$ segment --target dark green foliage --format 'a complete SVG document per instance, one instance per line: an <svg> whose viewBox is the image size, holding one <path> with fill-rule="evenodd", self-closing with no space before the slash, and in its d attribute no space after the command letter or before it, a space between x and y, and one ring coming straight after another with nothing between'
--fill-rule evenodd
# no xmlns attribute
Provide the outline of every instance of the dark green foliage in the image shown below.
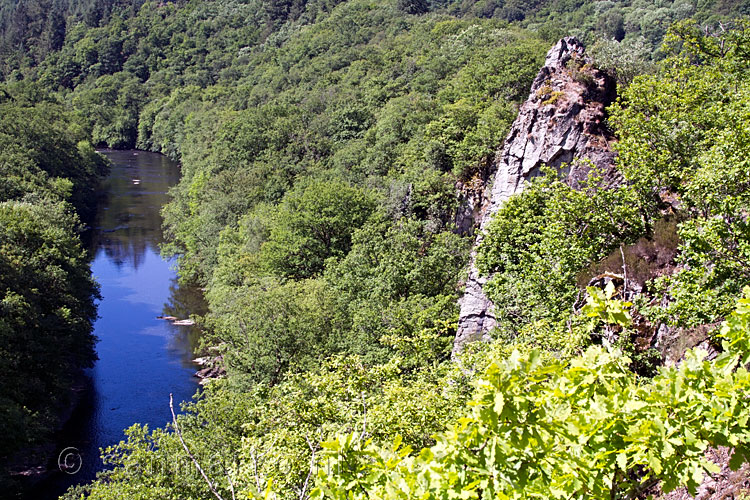
<svg viewBox="0 0 750 500"><path fill-rule="evenodd" d="M209 297L209 302L213 306L210 327L214 333L205 341L220 345L227 366L235 382L247 387L259 383L278 384L289 370L308 370L313 368L325 354L331 354L333 309L332 295L323 282L315 280L305 280L280 283L270 279L263 279L254 284L229 290L217 289Z"/></svg>
<svg viewBox="0 0 750 500"><path fill-rule="evenodd" d="M638 79L625 93L613 110L613 123L621 130L618 148L625 176L637 191L644 220L654 219L669 199L679 200L679 210L684 220L677 229L680 239L679 272L655 282L656 289L672 297L668 306L651 308L647 311L655 319L686 326L694 326L719 320L731 311L733 299L750 281L747 274L748 242L750 237L744 215L748 209L744 179L748 174L746 157L750 149L746 124L748 102L745 81L750 68L748 25L719 36L707 35L691 22L675 26L669 39L675 54L668 59L664 76Z"/></svg>
<svg viewBox="0 0 750 500"><path fill-rule="evenodd" d="M427 0L398 0L397 3L398 9L407 14L422 14L428 12L429 6Z"/></svg>
<svg viewBox="0 0 750 500"><path fill-rule="evenodd" d="M584 303L582 275L598 266L612 267L611 252L654 243L670 196L678 197L680 252L681 272L654 284L649 265L638 266L639 253L627 254L627 265L649 298L668 293L669 308L633 308L647 320L697 324L726 314L745 280L748 252L746 223L747 69L742 29L724 35L731 50L725 58L716 42L686 25L674 32L680 37L660 76L636 78L673 49L657 49L669 23L692 15L711 24L743 9L738 3L559 1L443 1L230 0L218 2L147 2L142 9L111 9L84 15L68 11L65 25L49 19L14 37L24 40L0 68L7 79L34 78L59 92L85 126L48 129L31 109L35 136L67 137L58 150L65 162L38 169L31 142L6 148L14 159L0 187L6 198L21 199L29 189L59 201L88 183L65 167L95 157L86 142L72 155L69 147L90 132L97 144L158 150L181 161L183 177L164 212L167 254L178 255L181 277L204 286L211 311L203 319L206 349L219 350L229 374L180 420L186 439L225 497L261 497L271 478L283 498L306 498L312 453L329 434L344 430L383 441L398 431L413 446L428 446L465 399L466 376L446 364L455 332L460 284L471 241L455 233L457 180L464 183L486 172L552 42L570 33L597 44L600 64L627 86L611 120L620 135L620 167L627 183L605 190L594 177L578 192L557 181L553 171L506 204L492 225L478 256L500 322L493 356L506 356L514 349L542 348L541 358L555 358L555 378L567 372L567 360L587 343L618 333L617 343L637 359L630 369L652 376L653 360L624 321L602 327L603 317L629 318L629 305L610 292L589 292L589 314L575 311ZM87 490L92 498L210 498L210 492L189 462L173 467L187 456L173 433L133 428L113 456L114 469ZM463 361L469 374L487 364L483 348ZM587 358L592 363L618 357L601 349ZM22 111L15 110L7 120L20 130ZM44 42L22 33L46 33ZM631 377L617 364L616 377ZM143 475L146 463L158 466Z"/></svg>
<svg viewBox="0 0 750 500"><path fill-rule="evenodd" d="M597 23L597 31L601 33L607 39L612 39L619 42L622 41L625 36L624 17L619 11L613 10L609 10L599 16Z"/></svg>
<svg viewBox="0 0 750 500"><path fill-rule="evenodd" d="M122 15L133 15L145 0L3 0L0 4L0 67L0 73L8 76L11 71L29 64L35 65L63 47L67 28L81 21L92 28L108 21L114 13Z"/></svg>
<svg viewBox="0 0 750 500"><path fill-rule="evenodd" d="M568 318L572 307L580 294L577 279L580 270L606 255L621 243L634 240L645 231L633 191L628 187L607 190L599 187L600 179L590 177L588 185L577 191L555 179L555 172L549 169L543 177L537 178L519 195L510 199L493 219L478 254L477 265L483 273L493 276L486 289L496 306L496 314L503 329L518 330L527 324L537 321L565 322Z"/></svg>
<svg viewBox="0 0 750 500"><path fill-rule="evenodd" d="M352 2L337 7L330 16L296 35L280 48L265 46L263 51L247 51L247 59L254 61L236 92L219 85L201 91L197 86L174 90L170 97L149 102L140 117L139 144L182 157L184 177L164 214L171 241L167 250L180 256L181 276L207 284L216 265L220 230L233 227L258 203L278 203L290 187L307 178L333 178L340 182L376 187L383 195L383 185L406 185L415 178L413 202L402 208L441 227L452 219L455 208L451 176L434 175L436 170L470 175L489 160L513 118L513 104L524 97L545 49L539 42L490 22L480 25L432 17L404 20L389 9ZM345 247L322 251L307 248L279 251L281 245L270 241L264 251L265 270L287 276L307 277L321 271L324 258L343 252ZM278 227L273 238L280 242L284 232L291 237L292 231ZM376 39L381 30L393 30L398 36ZM314 243L294 236L297 245ZM440 45L450 45L450 58ZM328 36L333 29L341 36ZM306 262L310 254L316 261Z"/></svg>
<svg viewBox="0 0 750 500"><path fill-rule="evenodd" d="M428 225L415 219L403 218L393 223L386 218L372 221L354 235L352 250L339 264L328 271L326 278L335 292L340 316L339 323L342 328L337 341L344 350L357 353L378 361L388 358L390 351L383 342L386 335L401 335L412 338L421 312L429 309L433 321L455 318L457 293L456 285L467 257L468 241L448 231L433 233L428 230ZM448 322L441 335L450 338L454 335L452 320ZM433 355L443 359L447 352L444 344L442 349Z"/></svg>
<svg viewBox="0 0 750 500"><path fill-rule="evenodd" d="M78 221L65 204L44 201L35 203L9 201L0 204L0 360L7 371L0 395L2 414L0 421L4 435L13 439L3 441L0 453L2 459L25 444L45 437L44 432L52 425L56 425L56 405L66 402L68 388L80 367L90 366L95 358L93 347L92 323L97 314L92 300L98 290L91 277L86 256L76 235Z"/></svg>
<svg viewBox="0 0 750 500"><path fill-rule="evenodd" d="M373 208L373 203L366 193L339 182L314 182L305 186L301 186L286 194L270 224L268 239L260 248L260 264L273 274L289 278L298 279L314 277L322 271L327 259L340 259L348 253L351 246L352 235L366 220Z"/></svg>
<svg viewBox="0 0 750 500"><path fill-rule="evenodd" d="M98 180L107 170L107 162L96 153L88 142L84 141L85 135L80 125L67 114L61 104L50 98L34 85L15 84L0 87L0 108L3 126L0 130L0 158L3 168L3 174L0 178L0 200L21 199L27 194L69 201L84 218L89 218L95 206L96 199L94 193Z"/></svg>
<svg viewBox="0 0 750 500"><path fill-rule="evenodd" d="M58 413L67 403L70 386L82 368L90 366L95 358L92 324L97 315L94 300L99 292L88 267L88 257L78 238L82 228L75 210L88 217L94 207L96 184L108 165L83 138L82 129L61 105L34 86L16 84L0 87L0 112L3 124L0 135L0 361L6 371L0 391L0 427L5 438L0 445L0 461L4 466L10 455L49 437L50 430L58 425Z"/></svg>
<svg viewBox="0 0 750 500"><path fill-rule="evenodd" d="M145 100L145 91L137 77L125 72L119 72L112 75L102 76L90 84L79 86L72 98L72 102L83 123L87 123L87 127L95 144L106 145L115 148L131 148L135 146L137 138L136 134L139 114Z"/></svg>

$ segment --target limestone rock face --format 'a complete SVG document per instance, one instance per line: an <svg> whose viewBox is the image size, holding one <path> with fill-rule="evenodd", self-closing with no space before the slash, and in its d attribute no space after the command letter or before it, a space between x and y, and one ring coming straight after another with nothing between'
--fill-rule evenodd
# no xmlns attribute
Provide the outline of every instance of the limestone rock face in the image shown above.
<svg viewBox="0 0 750 500"><path fill-rule="evenodd" d="M454 344L454 355L468 342L489 339L488 333L496 324L491 303L482 290L487 278L480 276L475 266L476 251L489 221L509 197L521 191L527 180L540 174L540 169L544 164L556 167L568 184L575 187L588 176L592 162L602 171L606 183L617 182L614 166L615 155L610 146L614 139L604 124L606 106L612 103L616 95L615 81L606 74L592 67L590 59L585 55L583 45L574 37L566 37L558 42L547 54L545 64L533 82L529 98L522 106L503 146L496 156L491 168L491 181L484 190L480 200L471 199L465 208L460 224L463 231L468 224L478 229L464 295L460 301L460 316L457 334Z"/></svg>

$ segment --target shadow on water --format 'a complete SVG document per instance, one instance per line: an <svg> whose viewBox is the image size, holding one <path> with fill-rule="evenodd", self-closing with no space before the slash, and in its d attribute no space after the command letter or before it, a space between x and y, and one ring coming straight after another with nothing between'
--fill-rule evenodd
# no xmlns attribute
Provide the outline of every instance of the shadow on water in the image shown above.
<svg viewBox="0 0 750 500"><path fill-rule="evenodd" d="M156 317L161 315L183 318L206 311L200 290L178 286L172 262L162 260L158 248L163 242L161 208L168 201L167 190L179 181L179 166L162 155L137 151L104 151L114 165L103 185L96 219L86 239L92 258L92 270L101 287L102 298L94 333L98 337L97 352L99 359L93 368L88 370L80 401L69 420L57 436L57 449L51 469L56 469L27 496L39 500L58 498L69 486L89 483L104 467L99 450L116 444L124 438L123 430L137 423L153 428L164 426L170 419L169 394L173 393L176 401L189 400L199 388L193 374L197 367L191 361L199 333L195 327L174 325ZM62 451L61 459L73 465L68 472L81 468L71 475L57 470L57 458Z"/></svg>

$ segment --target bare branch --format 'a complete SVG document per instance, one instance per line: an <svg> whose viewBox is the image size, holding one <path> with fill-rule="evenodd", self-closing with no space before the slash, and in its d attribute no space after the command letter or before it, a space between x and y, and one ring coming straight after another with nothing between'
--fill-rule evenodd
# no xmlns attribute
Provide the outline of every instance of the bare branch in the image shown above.
<svg viewBox="0 0 750 500"><path fill-rule="evenodd" d="M366 434L367 416L367 407L364 392L361 392L361 395L363 407L363 421L362 432L360 436L360 440L364 439Z"/></svg>
<svg viewBox="0 0 750 500"><path fill-rule="evenodd" d="M258 473L258 464L255 453L255 449L253 447L251 450L251 456L253 461L254 471L254 475L257 489L260 491L261 487L260 485L260 481Z"/></svg>
<svg viewBox="0 0 750 500"><path fill-rule="evenodd" d="M230 473L229 472L225 467L224 470L227 478L230 489L231 494L232 496L232 500L236 500L234 487L233 484Z"/></svg>
<svg viewBox="0 0 750 500"><path fill-rule="evenodd" d="M623 286L623 298L626 299L627 290L628 284L627 269L625 256L623 248L623 245L620 245L620 252L622 260L623 278L624 283Z"/></svg>
<svg viewBox="0 0 750 500"><path fill-rule="evenodd" d="M170 401L169 405L172 416L172 420L175 431L184 449L207 484L215 497L220 500L224 500L216 490L213 484L202 469L194 456L190 451L184 440L181 432L177 423L176 417L173 406L173 396L170 392Z"/></svg>
<svg viewBox="0 0 750 500"><path fill-rule="evenodd" d="M301 500L306 500L309 496L306 494L310 478L312 475L315 465L315 458L316 450L306 435L305 439L311 451L311 457L309 471L302 488L299 498Z"/></svg>

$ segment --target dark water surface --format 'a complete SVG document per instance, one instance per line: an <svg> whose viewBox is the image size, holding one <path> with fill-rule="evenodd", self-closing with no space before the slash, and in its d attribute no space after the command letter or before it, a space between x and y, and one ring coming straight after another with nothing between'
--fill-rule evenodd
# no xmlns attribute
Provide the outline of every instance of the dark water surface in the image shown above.
<svg viewBox="0 0 750 500"><path fill-rule="evenodd" d="M146 424L151 428L162 426L171 420L168 395L173 392L176 406L178 402L191 399L198 387L193 374L197 367L190 361L198 332L190 326L177 326L156 317L162 315L187 318L190 313L200 313L203 306L199 292L177 286L173 263L163 260L158 253L162 239L160 209L168 200L165 192L179 180L178 165L159 154L131 151L103 151L113 164L112 172L104 183L96 222L91 233L92 270L101 287L100 317L95 324L95 334L100 339L96 347L99 359L89 372L90 388L59 437L57 454L66 447L75 447L81 458L81 468L75 475L56 472L33 492L32 498L55 499L71 485L87 483L104 467L98 449L115 444L124 438L123 430L135 423Z"/></svg>

